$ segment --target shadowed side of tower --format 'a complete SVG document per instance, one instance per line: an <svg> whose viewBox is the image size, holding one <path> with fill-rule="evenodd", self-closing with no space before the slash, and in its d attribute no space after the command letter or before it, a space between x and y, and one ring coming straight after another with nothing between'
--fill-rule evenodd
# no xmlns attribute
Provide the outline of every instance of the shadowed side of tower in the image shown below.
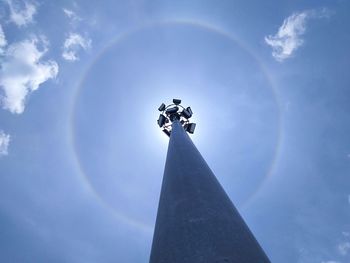
<svg viewBox="0 0 350 263"><path fill-rule="evenodd" d="M150 259L150 263L269 263L269 260L221 186L179 121L173 121L169 144L157 216Z"/></svg>

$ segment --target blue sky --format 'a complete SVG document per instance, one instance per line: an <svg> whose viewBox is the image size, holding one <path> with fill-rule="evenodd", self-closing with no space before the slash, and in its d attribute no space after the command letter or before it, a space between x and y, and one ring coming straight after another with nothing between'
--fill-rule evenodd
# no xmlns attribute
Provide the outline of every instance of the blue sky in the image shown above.
<svg viewBox="0 0 350 263"><path fill-rule="evenodd" d="M181 98L184 104L192 107L197 125L193 140L270 258L272 262L297 263L350 263L350 127L349 123L350 103L350 67L349 2L344 0L320 1L216 1L212 0L192 1L58 1L0 0L0 262L148 262L168 139L156 126L157 108L161 102L169 103L172 98Z"/></svg>

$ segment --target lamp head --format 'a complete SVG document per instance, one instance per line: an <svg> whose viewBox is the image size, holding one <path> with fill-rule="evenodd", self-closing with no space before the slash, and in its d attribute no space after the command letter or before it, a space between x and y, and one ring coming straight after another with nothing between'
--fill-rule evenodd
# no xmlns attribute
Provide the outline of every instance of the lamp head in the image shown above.
<svg viewBox="0 0 350 263"><path fill-rule="evenodd" d="M173 103L167 106L163 103L160 105L158 109L161 113L158 118L157 123L164 133L170 137L172 127L172 123L175 121L179 121L184 128L186 132L193 134L195 129L196 124L194 123L189 123L189 119L192 117L193 113L190 107L185 108L181 105L181 100L179 99L173 99Z"/></svg>

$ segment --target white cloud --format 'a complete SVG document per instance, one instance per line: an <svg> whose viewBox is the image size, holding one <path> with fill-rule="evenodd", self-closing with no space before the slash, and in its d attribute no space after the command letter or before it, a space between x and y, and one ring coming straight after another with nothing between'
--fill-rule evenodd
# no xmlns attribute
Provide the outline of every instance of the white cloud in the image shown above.
<svg viewBox="0 0 350 263"><path fill-rule="evenodd" d="M65 15L70 19L71 19L72 22L80 21L81 19L75 12L69 9L64 8L62 9Z"/></svg>
<svg viewBox="0 0 350 263"><path fill-rule="evenodd" d="M77 55L78 51L81 49L88 50L91 46L91 41L89 38L85 38L79 34L75 33L70 33L64 43L62 57L67 60L70 61L75 61L79 59Z"/></svg>
<svg viewBox="0 0 350 263"><path fill-rule="evenodd" d="M339 253L344 256L347 255L350 250L350 242L345 242L340 244L339 244L337 248L338 248Z"/></svg>
<svg viewBox="0 0 350 263"><path fill-rule="evenodd" d="M7 44L6 38L3 30L1 24L0 25L0 55L3 54L4 50L4 48Z"/></svg>
<svg viewBox="0 0 350 263"><path fill-rule="evenodd" d="M13 23L20 27L25 26L30 23L33 22L33 16L36 14L37 10L36 4L28 2L28 1L9 0L5 0L8 4L10 12L10 18Z"/></svg>
<svg viewBox="0 0 350 263"><path fill-rule="evenodd" d="M10 136L9 134L5 134L1 129L0 132L0 157L8 154L8 148L10 140Z"/></svg>
<svg viewBox="0 0 350 263"><path fill-rule="evenodd" d="M25 107L25 101L28 95L39 88L40 85L50 79L56 77L58 70L58 66L56 62L50 60L42 61L42 58L47 51L47 42L42 39L33 38L12 44L6 50L0 66L0 91L2 88L1 106L10 112L19 114L23 112Z"/></svg>
<svg viewBox="0 0 350 263"><path fill-rule="evenodd" d="M306 24L308 19L313 18L319 18L328 17L331 13L326 9L322 9L320 10L312 10L295 13L285 19L280 27L278 31L275 35L270 35L265 37L265 42L272 47L272 55L276 60L281 62L286 59L292 56L295 51L301 46L303 45L304 41L302 38L306 30Z"/></svg>
<svg viewBox="0 0 350 263"><path fill-rule="evenodd" d="M279 61L282 61L287 58L291 56L294 51L303 44L303 40L301 38L305 31L306 20L308 16L307 12L302 12L300 13L295 13L290 16L284 20L282 25L276 34L272 36L272 35L265 37L265 42L272 47L272 54L275 59Z"/></svg>
<svg viewBox="0 0 350 263"><path fill-rule="evenodd" d="M68 18L74 18L76 16L75 12L74 12L71 10L64 8L62 9L65 14Z"/></svg>

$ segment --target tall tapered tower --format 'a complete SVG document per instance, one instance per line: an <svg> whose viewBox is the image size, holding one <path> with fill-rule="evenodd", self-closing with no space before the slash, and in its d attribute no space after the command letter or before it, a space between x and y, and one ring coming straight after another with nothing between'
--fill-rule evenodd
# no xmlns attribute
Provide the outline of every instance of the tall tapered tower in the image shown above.
<svg viewBox="0 0 350 263"><path fill-rule="evenodd" d="M161 113L157 123L170 138L158 210L150 258L150 263L269 263L269 260L235 207L195 146L187 133L194 133L195 124L188 122L193 113L190 107L185 108L180 105L181 100L174 99L171 105L162 104L159 108Z"/></svg>

